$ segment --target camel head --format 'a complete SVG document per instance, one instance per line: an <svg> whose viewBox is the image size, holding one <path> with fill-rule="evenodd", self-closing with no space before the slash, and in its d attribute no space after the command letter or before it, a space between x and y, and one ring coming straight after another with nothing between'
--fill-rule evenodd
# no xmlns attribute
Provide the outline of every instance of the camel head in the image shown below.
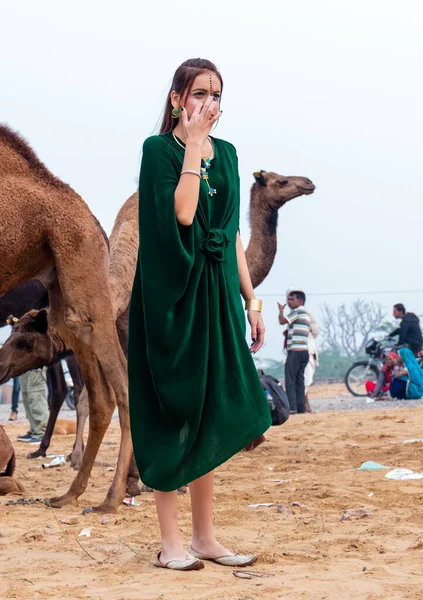
<svg viewBox="0 0 423 600"><path fill-rule="evenodd" d="M278 211L286 203L296 197L313 193L315 189L314 185L308 178L292 176L283 176L273 172L267 172L263 170L254 173L255 181L251 188L250 205L251 239L246 250L246 258L253 287L257 287L267 276L273 264L277 249L277 235Z"/></svg>
<svg viewBox="0 0 423 600"><path fill-rule="evenodd" d="M252 187L251 192L251 200L255 196L259 196L261 204L267 202L269 206L275 209L279 209L287 202L299 196L312 194L315 190L315 186L310 179L304 177L294 176L285 176L272 172L267 172L262 170L254 173L255 182Z"/></svg>
<svg viewBox="0 0 423 600"><path fill-rule="evenodd" d="M25 314L18 322L14 323L11 334L4 344L0 349L0 384L1 384L30 370L47 365L57 358L58 354L66 349L55 331L49 328L47 310L43 309L39 311L32 310Z"/></svg>

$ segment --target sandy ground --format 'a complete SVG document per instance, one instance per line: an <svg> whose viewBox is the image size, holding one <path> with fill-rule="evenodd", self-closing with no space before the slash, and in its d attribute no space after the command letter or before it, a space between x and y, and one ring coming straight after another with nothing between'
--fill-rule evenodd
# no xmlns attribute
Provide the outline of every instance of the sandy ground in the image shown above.
<svg viewBox="0 0 423 600"><path fill-rule="evenodd" d="M403 404L396 408L359 404L369 410L324 411L309 415L295 415L283 426L269 430L268 441L252 453L239 453L217 471L216 494L216 525L219 537L225 545L242 552L255 552L261 557L251 570L263 576L248 580L235 577L231 569L208 563L204 570L190 574L154 569L152 562L159 549L159 532L151 493L138 497L139 507L122 507L117 515L104 522L104 515L81 515L81 508L102 502L114 473L105 467L95 467L87 490L80 500L80 508L53 510L42 505L5 506L11 496L0 498L0 599L97 600L218 600L364 599L368 600L419 599L423 598L423 515L422 511L423 481L396 482L384 478L386 471L362 472L356 469L363 461L372 460L391 466L400 466L422 471L422 443L403 445L403 440L422 437L423 407ZM14 442L18 459L17 475L27 488L27 497L45 497L66 491L74 474L67 466L43 471L40 460L27 461L28 445L15 441L18 434L25 432L26 422L5 424L5 429ZM114 465L117 455L119 434L118 426L114 421L100 450L99 459ZM181 527L187 544L190 539L189 499L187 494L179 497ZM72 445L72 436L55 436L51 449L52 453L69 452ZM365 508L370 516L356 520L339 520L346 510ZM317 399L313 389L313 405L321 409L340 402L342 396ZM91 538L76 538L83 527L91 527ZM274 503L270 508L248 508L255 503Z"/></svg>

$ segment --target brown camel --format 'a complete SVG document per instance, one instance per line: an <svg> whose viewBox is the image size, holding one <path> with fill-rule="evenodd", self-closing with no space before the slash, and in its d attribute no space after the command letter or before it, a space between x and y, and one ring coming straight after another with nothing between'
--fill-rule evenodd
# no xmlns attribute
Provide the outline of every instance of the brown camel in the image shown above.
<svg viewBox="0 0 423 600"><path fill-rule="evenodd" d="M121 429L121 446L114 480L103 505L94 509L100 512L115 512L125 496L125 483L132 452L127 397L126 361L119 344L111 300L108 271L109 261L105 234L85 203L78 194L56 177L43 165L29 145L17 134L5 126L0 126L0 205L2 216L0 228L0 296L30 278L40 280L48 290L50 303L49 320L66 346L75 352L88 390L90 409L89 435L81 466L67 493L50 501L52 506L77 505L79 497L85 490L97 452L111 419L117 400ZM0 373L0 382L9 379L7 368Z"/></svg>
<svg viewBox="0 0 423 600"><path fill-rule="evenodd" d="M5 495L11 493L25 493L24 487L15 479L13 477L16 462L14 449L11 442L3 428L0 425L0 495Z"/></svg>
<svg viewBox="0 0 423 600"><path fill-rule="evenodd" d="M285 177L273 172L262 171L254 173L255 181L251 189L250 202L251 238L246 251L246 256L253 287L257 287L267 276L273 264L277 248L277 232L278 210L289 201L299 196L312 194L315 189L314 185L308 178L293 176ZM109 272L113 306L119 337L123 351L127 354L129 302L136 268L138 244L138 196L135 192L124 204L117 215L110 239L110 263ZM77 406L78 420L77 437L71 458L72 464L77 465L81 459L83 448L83 431L88 412L86 395L83 390ZM137 474L135 462L132 458L127 487L127 494L136 495L137 489ZM264 440L264 435L247 446L247 450L252 450Z"/></svg>
<svg viewBox="0 0 423 600"><path fill-rule="evenodd" d="M311 194L314 190L314 186L310 180L300 177L286 177L270 172L261 171L254 174L256 180L251 189L250 215L252 230L250 243L246 251L248 264L254 287L263 281L272 266L276 252L277 211L288 201L303 194ZM113 308L120 341L125 354L127 349L129 299L136 267L138 240L138 201L136 192L127 200L118 213L110 238L110 257L109 274ZM0 352L0 363L12 363L20 366L25 359L22 355L25 337L38 338L38 342L32 341L31 346L41 351L32 354L31 360L42 357L42 352L49 356L62 350L63 343L50 326L48 335L42 341L38 330L36 312L31 311L14 330L13 334ZM77 438L71 459L73 465L80 465L83 449L83 429L88 413L88 398L85 390L81 396L77 407L78 415L78 423ZM127 486L127 493L134 496L137 492L137 474L135 464L132 460ZM250 449L257 445L258 440L250 444ZM41 365L37 362L32 368Z"/></svg>
<svg viewBox="0 0 423 600"><path fill-rule="evenodd" d="M278 210L289 201L299 196L312 194L316 187L308 178L293 176L286 177L273 172L261 171L253 173L256 180L251 189L250 206L251 236L246 252L246 257L252 282L254 288L260 285L268 275L273 264L277 249L277 234Z"/></svg>

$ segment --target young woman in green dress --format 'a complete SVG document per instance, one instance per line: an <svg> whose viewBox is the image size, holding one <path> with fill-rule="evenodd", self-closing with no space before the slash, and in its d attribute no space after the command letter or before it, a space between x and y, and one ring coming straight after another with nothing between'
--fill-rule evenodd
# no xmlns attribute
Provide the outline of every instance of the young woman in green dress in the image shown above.
<svg viewBox="0 0 423 600"><path fill-rule="evenodd" d="M255 298L239 233L240 190L236 150L232 144L208 135L221 116L220 105L223 81L214 64L207 60L191 59L182 64L175 73L167 100L160 135L150 137L144 143L139 185L139 255L131 300L129 330L129 396L132 434L135 456L142 481L153 488L161 532L161 551L154 565L181 570L204 568L203 560L212 560L226 566L244 566L254 563L256 556L233 554L216 540L213 525L213 470L263 433L271 424L270 411L251 356L263 346L265 329L261 315L261 302ZM181 540L177 518L177 488L188 484L190 489L193 533L188 553ZM245 339L245 319L240 294L244 297L253 343L249 349Z"/></svg>

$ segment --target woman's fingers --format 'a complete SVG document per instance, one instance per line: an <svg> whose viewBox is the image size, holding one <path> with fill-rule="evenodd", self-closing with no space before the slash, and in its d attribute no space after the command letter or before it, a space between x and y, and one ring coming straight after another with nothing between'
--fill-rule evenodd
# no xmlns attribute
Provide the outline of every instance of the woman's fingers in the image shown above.
<svg viewBox="0 0 423 600"><path fill-rule="evenodd" d="M265 329L263 321L260 315L257 320L252 319L251 325L253 342L250 348L251 352L254 353L258 352L264 344L265 334Z"/></svg>
<svg viewBox="0 0 423 600"><path fill-rule="evenodd" d="M219 112L211 118L210 119L208 122L209 131L211 130L214 125L219 119L222 113Z"/></svg>
<svg viewBox="0 0 423 600"><path fill-rule="evenodd" d="M253 343L255 343L257 339L257 325L255 321L254 320L251 324L251 336Z"/></svg>
<svg viewBox="0 0 423 600"><path fill-rule="evenodd" d="M218 121L222 114L223 113L219 112L214 115L212 115L212 118L208 121L213 124L217 121Z"/></svg>
<svg viewBox="0 0 423 600"><path fill-rule="evenodd" d="M200 111L203 116L205 116L207 112L208 111L209 111L211 106L212 106L214 100L213 96L210 96L208 100L201 106L201 110Z"/></svg>
<svg viewBox="0 0 423 600"><path fill-rule="evenodd" d="M186 125L187 125L189 121L186 109L183 106L182 108L181 119L182 125L185 131L186 131Z"/></svg>

